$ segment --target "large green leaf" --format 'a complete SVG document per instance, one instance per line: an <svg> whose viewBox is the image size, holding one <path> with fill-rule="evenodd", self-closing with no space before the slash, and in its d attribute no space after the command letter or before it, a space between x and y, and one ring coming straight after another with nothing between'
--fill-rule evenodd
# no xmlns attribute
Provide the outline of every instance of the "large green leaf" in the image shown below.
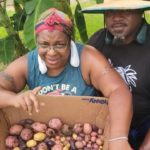
<svg viewBox="0 0 150 150"><path fill-rule="evenodd" d="M96 0L97 5L99 3L101 3L105 0Z"/></svg>
<svg viewBox="0 0 150 150"><path fill-rule="evenodd" d="M44 3L43 0L33 0L31 0L35 2L36 1L36 5L35 8L32 12L33 13L29 13L32 11L28 9L28 15L24 26L24 34L26 46L30 49L33 49L35 46L34 32L34 28L38 18L39 18L40 14L47 9L52 7L56 7L56 8L65 12L68 11L71 15L71 11L68 4L67 4L66 0L57 1L55 0L44 0ZM26 4L27 7L31 2L32 1L27 1Z"/></svg>
<svg viewBox="0 0 150 150"><path fill-rule="evenodd" d="M81 11L82 9L80 4L78 0L75 1L77 1L77 5L75 9L75 19L77 27L79 31L80 36L83 42L85 42L89 39L88 38L87 32L85 19L83 13Z"/></svg>
<svg viewBox="0 0 150 150"><path fill-rule="evenodd" d="M2 63L7 64L13 60L15 56L15 47L14 40L12 36L8 37L4 39L1 39L0 42L0 62L4 62Z"/></svg>
<svg viewBox="0 0 150 150"><path fill-rule="evenodd" d="M31 1L27 1L25 4L25 10L27 15L30 15L35 9L37 4L37 0L30 0Z"/></svg>

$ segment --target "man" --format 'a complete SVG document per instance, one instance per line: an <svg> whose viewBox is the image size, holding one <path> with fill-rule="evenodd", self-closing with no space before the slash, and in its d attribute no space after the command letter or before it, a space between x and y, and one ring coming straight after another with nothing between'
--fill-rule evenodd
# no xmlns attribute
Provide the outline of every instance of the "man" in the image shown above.
<svg viewBox="0 0 150 150"><path fill-rule="evenodd" d="M150 69L150 27L147 23L144 17L144 11L150 9L150 2L141 0L133 0L129 1L125 0L110 0L97 5L83 10L84 13L103 13L106 27L98 31L89 39L88 43L96 48L104 54L110 62L120 74L125 81L129 87L133 95L133 101L134 113L129 136L129 141L132 147L136 150L150 150L150 81L149 77ZM115 140L110 142L116 142Z"/></svg>

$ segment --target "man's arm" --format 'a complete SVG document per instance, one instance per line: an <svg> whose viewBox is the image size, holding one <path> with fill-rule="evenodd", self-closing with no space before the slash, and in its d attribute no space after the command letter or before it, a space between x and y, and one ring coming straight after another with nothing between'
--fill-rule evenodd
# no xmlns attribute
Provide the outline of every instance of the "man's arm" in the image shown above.
<svg viewBox="0 0 150 150"><path fill-rule="evenodd" d="M132 97L130 92L127 86L120 76L110 65L107 61L102 54L100 54L97 50L93 48L88 46L83 51L81 58L81 65L83 76L87 83L92 85L98 90L102 91L105 97L109 98L109 104L110 124L110 133L109 138L112 139L119 137L128 137L128 134L130 126L132 115ZM124 139L122 140L118 140L118 142L114 141L110 142L110 143L112 150L120 150L116 145L121 143L121 147L119 147L123 150L122 145L123 146L121 142L125 143L129 143ZM124 149L125 150L130 149L129 144L126 145Z"/></svg>

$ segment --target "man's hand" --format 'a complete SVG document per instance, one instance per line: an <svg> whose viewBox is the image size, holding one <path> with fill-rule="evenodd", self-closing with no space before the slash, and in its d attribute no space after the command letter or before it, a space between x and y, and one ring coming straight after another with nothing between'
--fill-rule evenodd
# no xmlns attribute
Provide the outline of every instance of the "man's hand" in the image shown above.
<svg viewBox="0 0 150 150"><path fill-rule="evenodd" d="M124 140L119 140L117 141L109 142L109 150L133 150L129 144L128 141Z"/></svg>

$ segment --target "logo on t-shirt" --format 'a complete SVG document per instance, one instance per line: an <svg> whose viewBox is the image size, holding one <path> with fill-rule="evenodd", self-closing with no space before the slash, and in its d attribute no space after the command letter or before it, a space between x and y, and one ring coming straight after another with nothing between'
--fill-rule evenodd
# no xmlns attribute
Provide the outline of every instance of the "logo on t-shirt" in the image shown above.
<svg viewBox="0 0 150 150"><path fill-rule="evenodd" d="M77 87L76 86L72 86L68 84L51 84L53 85L43 86L39 93L41 95L76 95L77 91Z"/></svg>
<svg viewBox="0 0 150 150"><path fill-rule="evenodd" d="M129 65L124 68L120 66L119 67L115 67L116 71L119 73L126 83L130 89L130 91L132 91L132 87L136 87L136 83L137 77L136 78L137 72L131 68L131 65ZM109 61L112 66L112 63L110 59L109 60Z"/></svg>

